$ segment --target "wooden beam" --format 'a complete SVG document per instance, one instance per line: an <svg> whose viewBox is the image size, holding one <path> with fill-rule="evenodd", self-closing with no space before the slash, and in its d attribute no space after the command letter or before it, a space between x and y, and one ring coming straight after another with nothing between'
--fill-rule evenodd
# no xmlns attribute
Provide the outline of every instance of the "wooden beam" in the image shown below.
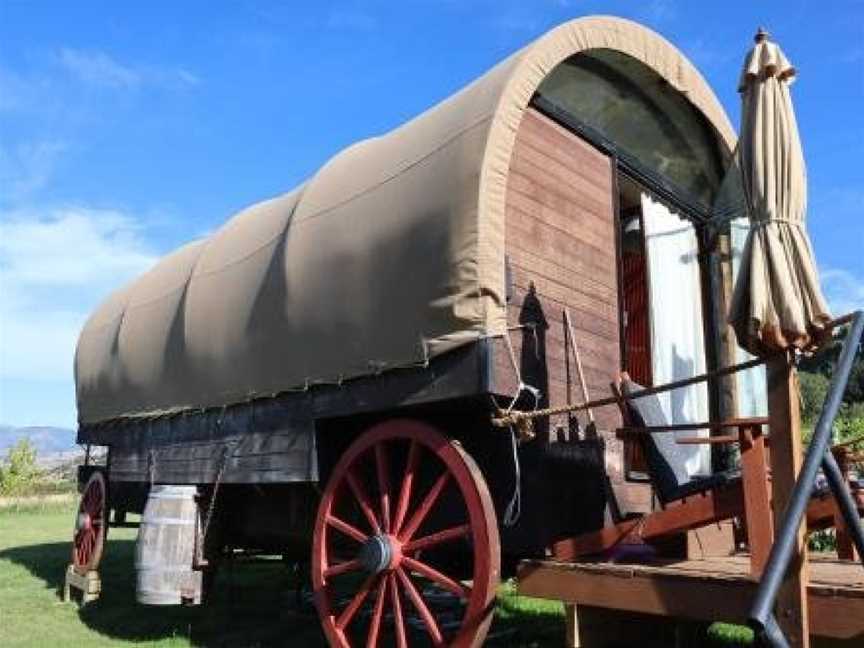
<svg viewBox="0 0 864 648"><path fill-rule="evenodd" d="M601 553L615 546L624 540L641 522L642 518L632 518L613 525L605 526L601 529L574 537L558 541L553 544L552 553L556 560L568 561L577 559L583 556Z"/></svg>
<svg viewBox="0 0 864 648"><path fill-rule="evenodd" d="M767 376L769 423L772 441L770 456L771 466L774 516L777 521L776 530L781 529L780 521L786 509L802 464L803 457L797 375L791 360L783 356L773 356L767 364ZM791 648L809 648L807 597L808 576L805 519L798 530L797 539L791 562L779 591L775 611L778 622L785 634Z"/></svg>

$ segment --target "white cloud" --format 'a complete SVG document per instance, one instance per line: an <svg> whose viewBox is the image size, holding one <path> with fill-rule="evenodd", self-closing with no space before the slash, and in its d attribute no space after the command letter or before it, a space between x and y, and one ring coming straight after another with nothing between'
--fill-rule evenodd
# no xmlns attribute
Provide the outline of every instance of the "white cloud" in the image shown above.
<svg viewBox="0 0 864 648"><path fill-rule="evenodd" d="M141 223L128 215L115 211L74 207L47 210L43 212L17 211L0 214L0 378L27 380L69 380L71 389L72 365L78 333L90 311L113 290L151 266L157 257L144 238Z"/></svg>
<svg viewBox="0 0 864 648"><path fill-rule="evenodd" d="M834 316L842 315L855 310L864 309L864 276L859 276L848 270L836 268L823 268L820 273L820 278L823 291Z"/></svg>
<svg viewBox="0 0 864 648"><path fill-rule="evenodd" d="M84 83L99 86L122 89L133 89L143 85L152 85L166 87L175 87L194 86L200 83L199 77L183 67L154 65L143 65L135 66L122 64L103 51L86 51L68 48L59 51L58 59L61 66Z"/></svg>
<svg viewBox="0 0 864 648"><path fill-rule="evenodd" d="M68 147L64 141L58 140L46 139L32 142L24 142L13 148L7 148L0 144L0 185L3 189L3 200L17 200L28 195L44 186L52 174L59 157Z"/></svg>
<svg viewBox="0 0 864 648"><path fill-rule="evenodd" d="M128 88L136 86L140 83L140 75L130 68L122 65L103 52L94 51L88 52L65 48L59 52L59 61L68 71L84 82L112 87L123 87Z"/></svg>

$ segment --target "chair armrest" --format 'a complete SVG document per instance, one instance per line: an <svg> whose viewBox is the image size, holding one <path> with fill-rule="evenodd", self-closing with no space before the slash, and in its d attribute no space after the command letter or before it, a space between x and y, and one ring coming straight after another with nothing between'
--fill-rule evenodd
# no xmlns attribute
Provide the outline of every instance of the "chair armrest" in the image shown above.
<svg viewBox="0 0 864 648"><path fill-rule="evenodd" d="M689 437L676 439L676 443L684 445L709 444L727 444L738 443L741 439L736 435L724 435L722 436L700 437Z"/></svg>
<svg viewBox="0 0 864 648"><path fill-rule="evenodd" d="M754 417L750 418L731 419L715 422L711 421L694 423L672 424L663 426L623 427L616 429L616 435L618 439L634 438L642 434L679 431L707 430L718 430L732 428L753 427L767 425L769 420L765 417Z"/></svg>

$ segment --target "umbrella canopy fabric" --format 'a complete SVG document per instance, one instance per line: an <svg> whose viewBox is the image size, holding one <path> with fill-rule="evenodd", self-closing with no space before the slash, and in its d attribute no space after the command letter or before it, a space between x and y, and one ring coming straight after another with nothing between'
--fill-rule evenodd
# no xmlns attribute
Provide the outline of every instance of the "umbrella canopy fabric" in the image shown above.
<svg viewBox="0 0 864 648"><path fill-rule="evenodd" d="M825 324L832 319L820 287L813 251L805 228L807 193L806 170L789 88L797 73L777 44L769 40L766 32L760 30L756 37L756 44L745 60L739 86L742 97L742 121L738 152L751 225L732 299L729 320L736 333L739 345L756 355L791 347L806 349L815 347L824 336Z"/></svg>

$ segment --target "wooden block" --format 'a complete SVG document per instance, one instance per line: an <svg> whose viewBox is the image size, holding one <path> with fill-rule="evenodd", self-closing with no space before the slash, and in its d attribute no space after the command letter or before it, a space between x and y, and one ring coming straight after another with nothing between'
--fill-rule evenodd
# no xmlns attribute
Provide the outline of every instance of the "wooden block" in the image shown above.
<svg viewBox="0 0 864 648"><path fill-rule="evenodd" d="M693 530L688 532L688 544L687 555L688 559L703 559L713 557L731 556L735 551L734 526L731 521L727 520Z"/></svg>
<svg viewBox="0 0 864 648"><path fill-rule="evenodd" d="M98 599L101 593L101 580L97 571L90 571L83 575L78 573L71 564L67 567L63 591L63 599L65 603L71 600L71 590L74 589L81 593L81 603L85 604Z"/></svg>

